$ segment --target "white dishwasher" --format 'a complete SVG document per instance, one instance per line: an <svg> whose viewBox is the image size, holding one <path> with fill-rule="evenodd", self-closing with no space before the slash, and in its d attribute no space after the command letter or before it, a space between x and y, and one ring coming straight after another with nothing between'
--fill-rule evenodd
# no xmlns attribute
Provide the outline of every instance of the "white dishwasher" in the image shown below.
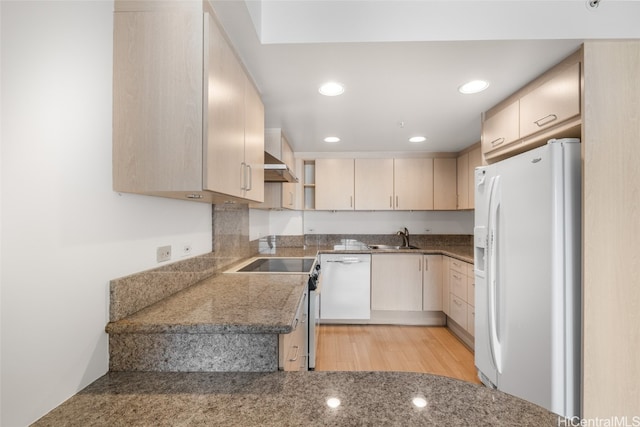
<svg viewBox="0 0 640 427"><path fill-rule="evenodd" d="M365 320L370 319L371 289L370 281L371 273L371 254L320 254L320 260L322 275L322 287L320 297L320 320Z"/></svg>

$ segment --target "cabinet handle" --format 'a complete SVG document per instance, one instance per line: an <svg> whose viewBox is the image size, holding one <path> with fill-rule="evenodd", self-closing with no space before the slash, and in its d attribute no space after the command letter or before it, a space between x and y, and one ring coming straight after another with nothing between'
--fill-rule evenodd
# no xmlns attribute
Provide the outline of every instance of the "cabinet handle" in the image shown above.
<svg viewBox="0 0 640 427"><path fill-rule="evenodd" d="M548 115L533 122L539 127L541 127L554 121L558 119L557 115L553 114Z"/></svg>
<svg viewBox="0 0 640 427"><path fill-rule="evenodd" d="M397 194L396 197L396 207L395 205L396 209L399 205L399 200Z"/></svg>
<svg viewBox="0 0 640 427"><path fill-rule="evenodd" d="M290 197L290 201L289 205L292 206L293 206L294 203L293 192L290 191L289 193Z"/></svg>
<svg viewBox="0 0 640 427"><path fill-rule="evenodd" d="M248 175L248 185L246 189L246 191L251 191L252 189L252 169L250 165L247 165Z"/></svg>
<svg viewBox="0 0 640 427"><path fill-rule="evenodd" d="M492 141L491 142L492 147L494 147L502 144L503 142L504 144L505 139L503 136Z"/></svg>
<svg viewBox="0 0 640 427"><path fill-rule="evenodd" d="M391 209L393 206L393 200L392 202L393 196L390 196L390 201L389 205Z"/></svg>
<svg viewBox="0 0 640 427"><path fill-rule="evenodd" d="M419 260L419 266L418 271L422 271L422 261L419 257L418 262Z"/></svg>
<svg viewBox="0 0 640 427"><path fill-rule="evenodd" d="M455 274L451 275L456 279L460 280L461 278L461 277Z"/></svg>
<svg viewBox="0 0 640 427"><path fill-rule="evenodd" d="M424 271L428 271L428 258L424 258Z"/></svg>
<svg viewBox="0 0 640 427"><path fill-rule="evenodd" d="M246 190L246 174L245 167L246 169L246 164L247 163L243 162L241 164L241 190Z"/></svg>
<svg viewBox="0 0 640 427"><path fill-rule="evenodd" d="M289 359L290 362L293 362L297 360L298 359L299 347L300 346L293 346L294 349L295 347L295 354L293 358Z"/></svg>
<svg viewBox="0 0 640 427"><path fill-rule="evenodd" d="M350 207L353 207L353 196L350 196Z"/></svg>
<svg viewBox="0 0 640 427"><path fill-rule="evenodd" d="M462 306L462 304L458 301L455 299L452 301L458 306Z"/></svg>

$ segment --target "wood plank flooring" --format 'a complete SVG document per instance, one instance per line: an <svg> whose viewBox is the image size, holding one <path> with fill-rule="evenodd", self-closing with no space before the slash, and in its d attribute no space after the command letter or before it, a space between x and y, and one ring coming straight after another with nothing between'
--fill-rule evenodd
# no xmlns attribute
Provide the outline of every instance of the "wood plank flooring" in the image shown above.
<svg viewBox="0 0 640 427"><path fill-rule="evenodd" d="M429 373L451 377L479 384L474 365L474 356L446 327L382 325L320 325L316 363L316 371L404 371Z"/></svg>

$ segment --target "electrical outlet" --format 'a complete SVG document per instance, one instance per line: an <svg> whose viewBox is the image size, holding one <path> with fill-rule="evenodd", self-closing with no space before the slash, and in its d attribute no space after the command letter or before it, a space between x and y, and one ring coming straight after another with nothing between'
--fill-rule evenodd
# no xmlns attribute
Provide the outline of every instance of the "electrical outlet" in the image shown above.
<svg viewBox="0 0 640 427"><path fill-rule="evenodd" d="M157 248L157 261L158 263L166 261L169 261L171 258L171 247L169 244L168 246L164 246L160 247Z"/></svg>
<svg viewBox="0 0 640 427"><path fill-rule="evenodd" d="M191 244L184 244L183 247L182 257L191 255L192 251L192 247Z"/></svg>

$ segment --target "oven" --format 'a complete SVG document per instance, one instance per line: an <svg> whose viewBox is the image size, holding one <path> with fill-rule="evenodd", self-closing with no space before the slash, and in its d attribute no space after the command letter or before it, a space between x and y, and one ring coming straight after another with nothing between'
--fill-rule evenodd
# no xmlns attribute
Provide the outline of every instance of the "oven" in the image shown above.
<svg viewBox="0 0 640 427"><path fill-rule="evenodd" d="M315 365L318 335L319 319L320 293L320 264L317 257L278 257L270 256L268 257L254 257L230 269L225 273L242 274L308 274L308 293L307 304L304 308L306 312L306 324L307 348L305 352L307 361L306 365L307 369L311 370L315 369Z"/></svg>

